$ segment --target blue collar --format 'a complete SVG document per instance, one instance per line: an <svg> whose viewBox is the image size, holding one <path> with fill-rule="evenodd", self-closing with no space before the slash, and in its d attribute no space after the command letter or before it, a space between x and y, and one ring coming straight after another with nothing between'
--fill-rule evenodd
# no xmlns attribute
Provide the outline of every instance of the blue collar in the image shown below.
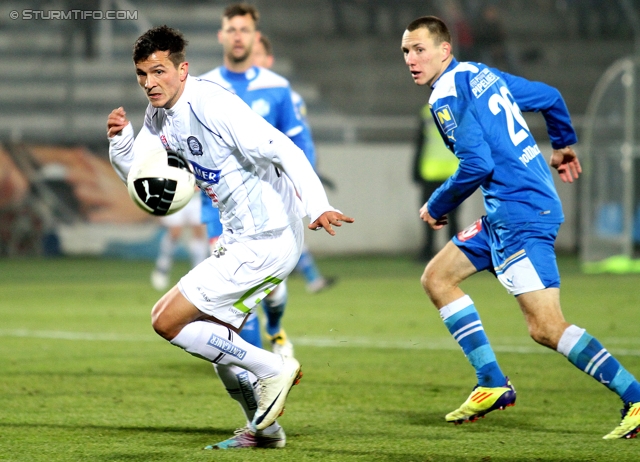
<svg viewBox="0 0 640 462"><path fill-rule="evenodd" d="M231 82L248 82L254 80L258 75L260 69L255 66L253 66L246 71L241 73L235 72L230 70L224 66L221 66L221 74L224 79Z"/></svg>
<svg viewBox="0 0 640 462"><path fill-rule="evenodd" d="M431 89L434 89L437 83L444 74L445 74L454 68L460 63L453 57L452 61L450 63L443 73L439 76L437 80L432 84Z"/></svg>

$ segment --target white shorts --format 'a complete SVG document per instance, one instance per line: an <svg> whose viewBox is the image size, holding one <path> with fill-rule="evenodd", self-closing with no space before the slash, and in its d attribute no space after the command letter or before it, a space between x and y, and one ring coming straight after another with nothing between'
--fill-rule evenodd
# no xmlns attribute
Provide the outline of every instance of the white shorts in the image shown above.
<svg viewBox="0 0 640 462"><path fill-rule="evenodd" d="M196 192L192 198L185 207L174 213L160 218L160 221L163 226L168 227L197 226L202 224L201 215L201 206L202 202L200 193Z"/></svg>
<svg viewBox="0 0 640 462"><path fill-rule="evenodd" d="M281 282L293 271L300 257L303 243L303 225L300 219L287 227L259 234L253 238L238 242L226 233L218 240L214 254L195 267L179 281L178 287L182 294L202 312L237 328L241 326L246 316Z"/></svg>

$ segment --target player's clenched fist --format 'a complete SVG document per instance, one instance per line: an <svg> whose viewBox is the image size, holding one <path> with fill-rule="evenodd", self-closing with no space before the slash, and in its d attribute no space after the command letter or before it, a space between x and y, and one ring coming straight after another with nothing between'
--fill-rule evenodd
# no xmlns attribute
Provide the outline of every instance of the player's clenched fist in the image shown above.
<svg viewBox="0 0 640 462"><path fill-rule="evenodd" d="M126 117L126 113L122 107L118 107L120 108L115 109L109 114L107 122L107 134L109 138L113 137L119 133L127 126L129 122Z"/></svg>
<svg viewBox="0 0 640 462"><path fill-rule="evenodd" d="M582 173L582 168L575 152L570 146L569 146L561 149L554 149L550 161L550 165L555 168L556 168L562 181L566 183L571 183L578 178L580 173Z"/></svg>

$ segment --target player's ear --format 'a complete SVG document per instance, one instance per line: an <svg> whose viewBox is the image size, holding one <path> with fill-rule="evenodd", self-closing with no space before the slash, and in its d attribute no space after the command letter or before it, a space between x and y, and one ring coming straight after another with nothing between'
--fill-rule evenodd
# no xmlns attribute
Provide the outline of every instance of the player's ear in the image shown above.
<svg viewBox="0 0 640 462"><path fill-rule="evenodd" d="M179 64L178 69L180 81L184 81L187 77L188 75L188 68L189 64L186 61Z"/></svg>
<svg viewBox="0 0 640 462"><path fill-rule="evenodd" d="M222 44L223 40L222 39L222 34L223 32L221 28L217 33L218 43Z"/></svg>
<svg viewBox="0 0 640 462"><path fill-rule="evenodd" d="M452 53L452 45L448 42L444 42L444 40L441 44L442 61L443 60L444 61L450 57Z"/></svg>

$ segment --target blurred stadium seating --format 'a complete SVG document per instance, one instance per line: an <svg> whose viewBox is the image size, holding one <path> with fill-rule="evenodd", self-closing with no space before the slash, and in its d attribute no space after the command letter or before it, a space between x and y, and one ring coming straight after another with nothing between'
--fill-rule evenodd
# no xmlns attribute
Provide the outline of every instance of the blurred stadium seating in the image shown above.
<svg viewBox="0 0 640 462"><path fill-rule="evenodd" d="M307 102L315 141L319 145L321 170L331 170L325 162L346 154L336 154L335 144L361 144L348 152L367 152L367 143L383 143L388 153L409 152L418 125L417 115L429 93L413 84L403 62L400 41L405 25L418 14L436 14L450 21L452 12L441 5L458 4L464 20L473 24L486 4L498 6L506 40L504 44L519 74L533 80L543 80L562 91L578 129L597 80L614 61L633 52L639 36L633 36L638 14L621 15L616 30L603 32L597 11L588 10L586 33L582 28L575 1L465 0L446 2L399 0L393 2L393 15L387 2L358 0L255 0L262 15L261 28L272 38L277 58L274 70L288 77ZM65 20L10 19L10 12L24 13L25 3L11 0L0 2L0 52L3 56L0 92L0 140L11 154L20 151L26 145L83 146L104 160L107 152L105 133L106 116L113 108L124 105L136 129L140 126L146 101L135 80L130 51L135 40L150 25L167 24L184 32L190 43L188 50L191 74L198 75L220 64L222 51L216 36L222 12L227 2L219 0L199 1L101 0L99 10L123 10L136 14L137 20L93 21L96 57L90 59L83 55L82 35L74 35L71 53L63 53L69 25ZM66 0L33 2L30 8L47 11L68 9ZM337 33L334 4L344 4L347 32ZM545 141L544 125L539 115L526 118L541 143ZM374 31L368 23L364 5L378 8ZM636 4L630 0L616 0L613 12ZM358 185L338 185L339 195L346 194ZM322 145L329 146L327 159L322 160ZM393 159L381 152L377 159ZM398 167L389 164L382 172Z"/></svg>
<svg viewBox="0 0 640 462"><path fill-rule="evenodd" d="M24 2L6 1L0 5L0 50L2 54L0 101L4 109L0 125L1 139L56 142L92 142L103 134L104 116L115 106L127 101L134 119L143 112L144 99L133 78L130 54L134 40L147 25L169 24L182 30L190 41L189 54L192 74L198 74L219 65L222 51L215 38L225 1L138 1L102 1L113 9L137 12L138 20L95 21L98 59L88 60L81 58L81 36L75 36L74 53L68 58L62 56L66 21L9 19L9 12L24 10ZM416 10L402 7L414 4L408 0L393 2L398 10L398 24L391 24L388 11L381 11L379 32L373 35L363 32L363 11L353 6L349 13L351 34L344 36L335 33L331 1L283 0L277 2L255 1L262 14L261 28L272 37L278 57L275 70L286 75L307 101L317 126L316 139L340 140L353 135L354 126L360 139L386 142L407 138L409 124L412 131L414 118L426 96L421 89L414 87L403 65L399 44L404 27ZM579 38L571 11L559 8L564 2L504 0L491 2L500 6L509 50L517 59L519 72L527 78L545 81L561 90L573 115L584 114L589 96L598 78L613 61L633 52L634 41L623 21L617 37ZM344 123L330 124L336 114L353 117L350 133L336 132ZM460 3L477 6L464 9L471 23L484 1ZM42 10L64 9L65 2L40 2ZM426 8L418 11L446 16L446 11ZM381 124L391 128L380 131ZM382 117L378 123L371 117Z"/></svg>

